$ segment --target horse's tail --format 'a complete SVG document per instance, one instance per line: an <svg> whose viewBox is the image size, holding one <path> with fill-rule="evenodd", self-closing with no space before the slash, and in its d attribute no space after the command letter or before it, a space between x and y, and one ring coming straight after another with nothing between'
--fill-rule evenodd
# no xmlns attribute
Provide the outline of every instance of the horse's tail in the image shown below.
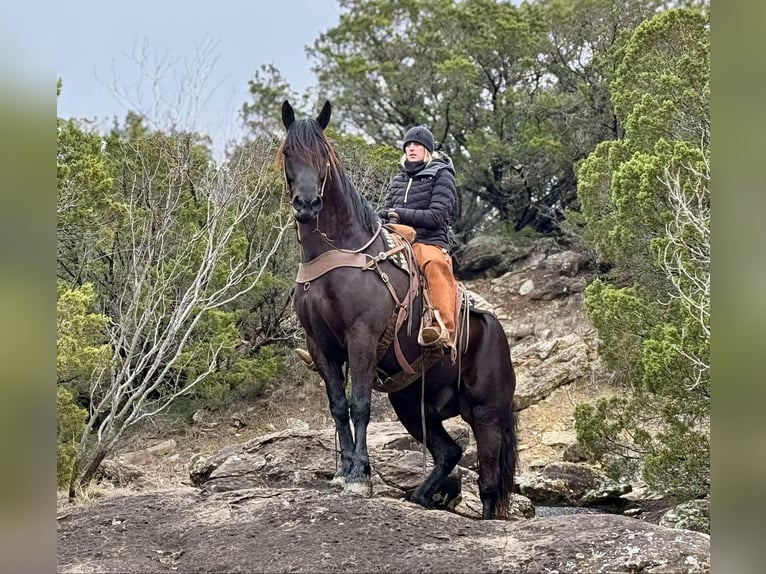
<svg viewBox="0 0 766 574"><path fill-rule="evenodd" d="M510 515L511 501L514 482L514 477L517 464L517 418L511 406L501 442L499 455L498 490L498 497L495 509L495 517L499 519L507 519Z"/></svg>

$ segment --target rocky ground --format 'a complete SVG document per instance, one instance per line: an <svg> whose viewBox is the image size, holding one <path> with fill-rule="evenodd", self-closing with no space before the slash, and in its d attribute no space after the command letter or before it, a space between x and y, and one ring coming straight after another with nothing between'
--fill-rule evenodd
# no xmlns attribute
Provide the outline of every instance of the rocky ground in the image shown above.
<svg viewBox="0 0 766 574"><path fill-rule="evenodd" d="M107 499L88 512L74 510L59 515L58 572L67 572L403 572L703 572L709 570L709 539L700 533L665 529L623 516L603 514L568 515L514 522L471 520L448 512L424 510L407 502L382 497L368 499L338 493L326 487L302 487L226 492L205 497L196 489L186 488Z"/></svg>
<svg viewBox="0 0 766 574"><path fill-rule="evenodd" d="M669 504L651 498L643 500L644 512L640 519L613 514L584 513L537 517L514 522L478 521L447 511L425 510L397 498L378 496L368 499L345 495L329 488L326 480L294 480L294 484L253 484L247 489L219 493L192 485L189 462L282 429L325 431L332 427L322 383L314 373L306 373L301 386L277 389L267 399L245 409L215 416L198 412L195 424L174 433L147 429L121 452L114 466L105 465L106 479L84 493L75 505L60 497L58 508L58 571L63 572L484 572L496 571L523 572L704 572L709 570L709 536L656 525ZM590 279L586 256L550 246L525 253L506 254L505 271L498 276L482 277L481 269L472 271L467 286L493 303L511 342L519 382L516 403L519 410L520 475L529 477L550 463L561 460L564 450L574 442L574 405L615 392L599 368L595 334L581 311L582 290ZM381 422L396 420L384 394L374 395L373 420Z"/></svg>

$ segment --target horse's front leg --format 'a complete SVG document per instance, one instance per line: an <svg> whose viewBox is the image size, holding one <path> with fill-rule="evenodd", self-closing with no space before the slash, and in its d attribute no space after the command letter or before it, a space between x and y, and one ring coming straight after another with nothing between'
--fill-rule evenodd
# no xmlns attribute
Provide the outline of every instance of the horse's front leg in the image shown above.
<svg viewBox="0 0 766 574"><path fill-rule="evenodd" d="M351 405L351 417L353 421L355 445L352 458L350 470L344 490L367 496L372 495L371 471L367 447L367 430L370 419L372 385L375 374L375 361L376 339L369 337L351 338L356 342L349 346L349 368L352 382Z"/></svg>
<svg viewBox="0 0 766 574"><path fill-rule="evenodd" d="M317 370L324 381L331 414L334 420L340 446L340 464L331 482L335 484L344 485L351 471L354 448L354 440L351 433L349 415L349 407L345 392L345 383L342 372L342 364L328 361L324 354L317 346L312 345L311 341L307 340L308 347L316 366Z"/></svg>

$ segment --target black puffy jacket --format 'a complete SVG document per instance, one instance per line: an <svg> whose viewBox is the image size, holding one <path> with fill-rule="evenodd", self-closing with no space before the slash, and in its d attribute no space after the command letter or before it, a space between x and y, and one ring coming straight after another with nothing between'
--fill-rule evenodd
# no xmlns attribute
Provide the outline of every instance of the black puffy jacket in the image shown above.
<svg viewBox="0 0 766 574"><path fill-rule="evenodd" d="M428 244L449 249L449 232L448 221L456 201L455 173L451 159L441 155L433 158L428 165L415 172L409 172L403 167L389 184L384 206L379 212L382 216L389 211L395 211L399 216L401 223L411 226L417 231L416 242Z"/></svg>

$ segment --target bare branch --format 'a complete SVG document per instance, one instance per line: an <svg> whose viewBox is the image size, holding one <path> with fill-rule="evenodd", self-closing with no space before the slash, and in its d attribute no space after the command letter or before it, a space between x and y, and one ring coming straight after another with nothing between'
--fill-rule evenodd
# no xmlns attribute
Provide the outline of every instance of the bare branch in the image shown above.
<svg viewBox="0 0 766 574"><path fill-rule="evenodd" d="M673 212L673 219L666 225L665 244L662 255L662 266L673 288L670 296L680 302L683 308L699 327L704 337L710 339L710 168L708 155L704 152L700 167L688 164L675 171L666 168L662 182L668 192L668 200ZM680 347L679 352L689 361L695 374L691 389L698 386L708 377L710 359L693 356ZM709 138L707 134L703 137L702 150L706 149L705 145Z"/></svg>
<svg viewBox="0 0 766 574"><path fill-rule="evenodd" d="M91 416L81 442L81 453L110 451L128 428L164 410L178 397L187 393L217 369L217 361L222 345L210 348L204 369L190 380L184 380L181 360L199 323L208 312L235 300L253 289L263 277L289 226L289 211L273 207L272 176L269 170L273 153L270 142L256 142L251 149L220 167L211 166L195 180L196 203L190 204L182 151L172 146L177 137L161 141L163 153L176 154L179 161L163 163L155 157L150 163L148 154L133 150L141 160L139 172L131 180L125 204L126 222L125 276L118 299L112 310L109 331L113 352L110 371L99 373L91 389L92 407ZM242 248L243 226L246 221L262 231ZM197 213L202 216L190 225L188 213Z"/></svg>

